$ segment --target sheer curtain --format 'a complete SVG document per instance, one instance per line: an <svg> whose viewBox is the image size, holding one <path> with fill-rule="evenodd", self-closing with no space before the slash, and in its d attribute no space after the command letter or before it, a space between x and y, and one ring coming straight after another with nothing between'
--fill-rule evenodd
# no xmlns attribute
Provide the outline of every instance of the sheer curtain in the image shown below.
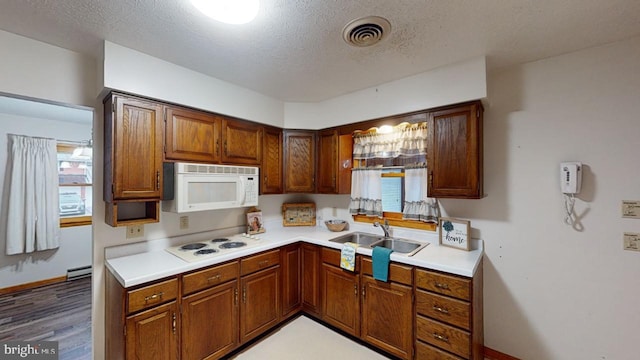
<svg viewBox="0 0 640 360"><path fill-rule="evenodd" d="M59 247L59 231L58 178L56 140L52 139L38 138L9 134L10 150L8 156L8 170L9 174L8 198L6 255L10 255L52 249Z"/></svg>
<svg viewBox="0 0 640 360"><path fill-rule="evenodd" d="M375 216L382 217L383 213L382 208L382 187L381 180L382 168L356 168L352 170L352 182L350 208L350 213L353 215L362 214L370 216Z"/></svg>
<svg viewBox="0 0 640 360"><path fill-rule="evenodd" d="M439 215L439 207L436 198L427 198L427 177L428 171L425 165L420 167L411 167L405 169L405 188L403 212L403 218L406 219L437 223Z"/></svg>

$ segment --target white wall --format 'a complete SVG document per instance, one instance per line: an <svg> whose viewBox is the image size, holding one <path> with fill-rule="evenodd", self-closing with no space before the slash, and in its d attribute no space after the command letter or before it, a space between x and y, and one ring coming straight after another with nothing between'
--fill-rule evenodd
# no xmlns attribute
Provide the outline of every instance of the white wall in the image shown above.
<svg viewBox="0 0 640 360"><path fill-rule="evenodd" d="M170 63L113 43L105 41L104 45L103 82L104 88L115 89L214 112L271 125L282 127L284 123L284 106L283 102L256 92Z"/></svg>
<svg viewBox="0 0 640 360"><path fill-rule="evenodd" d="M22 284L64 276L68 269L92 265L92 241L91 226L84 226L61 229L60 238L60 245L59 249L9 256L5 254L6 238L5 195L7 190L5 181L7 174L6 170L8 146L7 133L24 135L48 137L64 140L80 141L89 139L91 135L91 124L84 125L73 123L5 114L0 113L0 167L5 175L0 178L0 199L2 199L2 218L0 225L0 289ZM89 111L87 117L93 117Z"/></svg>
<svg viewBox="0 0 640 360"><path fill-rule="evenodd" d="M640 199L640 169L637 158L640 147L640 119L637 108L640 103L640 37L629 40L518 66L490 74L484 129L485 150L484 165L486 198L477 201L441 200L447 213L470 220L475 233L485 240L485 260L484 309L486 346L525 359L638 359L637 343L640 333L639 288L640 252L623 251L622 235L625 231L640 232L640 220L621 219L621 200ZM559 187L559 161L582 161L584 165L583 189L576 203L582 230L577 230L563 223L563 205Z"/></svg>
<svg viewBox="0 0 640 360"><path fill-rule="evenodd" d="M95 60L74 52L33 40L0 30L0 92L20 95L63 103L93 107L95 103L95 92L97 76L97 70Z"/></svg>
<svg viewBox="0 0 640 360"><path fill-rule="evenodd" d="M426 72L369 88L317 103L285 103L285 128L312 129L319 129L404 113L473 100L486 98L486 62L484 57L445 66Z"/></svg>

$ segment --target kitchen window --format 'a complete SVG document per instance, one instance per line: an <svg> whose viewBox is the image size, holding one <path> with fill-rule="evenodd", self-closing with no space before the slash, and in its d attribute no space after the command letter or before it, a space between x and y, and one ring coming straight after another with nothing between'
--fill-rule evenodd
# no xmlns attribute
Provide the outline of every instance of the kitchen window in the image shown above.
<svg viewBox="0 0 640 360"><path fill-rule="evenodd" d="M60 227L82 226L91 224L92 207L92 151L90 142L76 143L58 142L57 149L58 173Z"/></svg>
<svg viewBox="0 0 640 360"><path fill-rule="evenodd" d="M439 211L437 200L426 197L427 172L426 167L426 146L427 134L426 123L403 123L397 126L376 128L354 134L354 168L352 172L352 189L350 211L356 221L372 223L382 218L388 219L391 225L431 230L435 230Z"/></svg>

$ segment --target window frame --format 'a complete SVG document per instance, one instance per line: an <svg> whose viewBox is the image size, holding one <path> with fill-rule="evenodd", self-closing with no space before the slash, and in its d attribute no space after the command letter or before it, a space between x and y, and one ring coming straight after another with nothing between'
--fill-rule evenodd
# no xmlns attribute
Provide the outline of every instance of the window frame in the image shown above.
<svg viewBox="0 0 640 360"><path fill-rule="evenodd" d="M65 228L70 227L92 225L92 215L86 215L84 216L60 217L60 228ZM79 146L70 144L57 142L57 153L71 153ZM72 184L60 184L58 181L58 188L71 187L91 187L93 192L92 183Z"/></svg>

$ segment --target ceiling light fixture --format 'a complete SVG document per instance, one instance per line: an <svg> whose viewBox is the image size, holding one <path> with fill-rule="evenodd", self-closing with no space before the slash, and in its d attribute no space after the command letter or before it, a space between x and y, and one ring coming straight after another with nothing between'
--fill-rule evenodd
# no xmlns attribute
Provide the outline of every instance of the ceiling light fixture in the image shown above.
<svg viewBox="0 0 640 360"><path fill-rule="evenodd" d="M209 17L221 22L229 24L244 24L253 20L257 15L259 8L259 0L191 0L192 4L200 11Z"/></svg>

